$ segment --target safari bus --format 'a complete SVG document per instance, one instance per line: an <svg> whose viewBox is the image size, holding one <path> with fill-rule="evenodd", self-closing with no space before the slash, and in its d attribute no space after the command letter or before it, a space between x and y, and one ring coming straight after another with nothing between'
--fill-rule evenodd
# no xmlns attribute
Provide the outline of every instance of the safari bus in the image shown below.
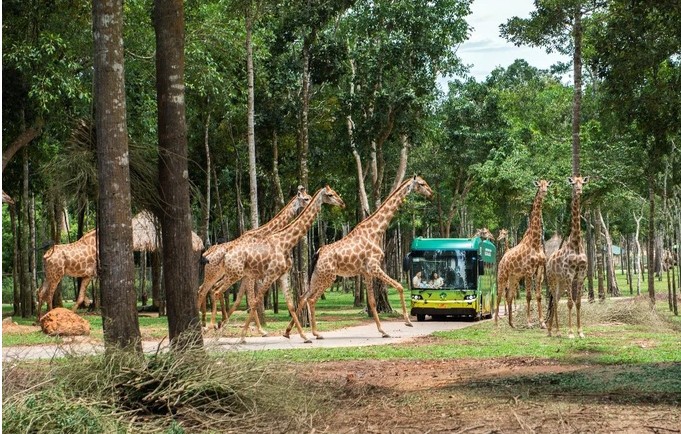
<svg viewBox="0 0 681 434"><path fill-rule="evenodd" d="M411 315L415 315L418 321L424 321L427 314L434 320L440 320L447 316L454 316L478 319L491 318L497 295L496 284L496 247L491 241L478 238L419 238L413 240L410 251L404 260L404 271L408 273L411 296Z"/></svg>

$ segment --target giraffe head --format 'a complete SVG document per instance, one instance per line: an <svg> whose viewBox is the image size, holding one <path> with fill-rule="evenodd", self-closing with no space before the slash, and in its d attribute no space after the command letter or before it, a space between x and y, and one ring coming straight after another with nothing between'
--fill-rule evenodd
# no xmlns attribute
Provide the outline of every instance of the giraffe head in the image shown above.
<svg viewBox="0 0 681 434"><path fill-rule="evenodd" d="M409 191L418 193L430 199L433 195L433 191L424 179L417 175L414 175L409 185Z"/></svg>
<svg viewBox="0 0 681 434"><path fill-rule="evenodd" d="M301 185L298 186L298 191L296 199L294 203L294 209L295 213L297 213L306 207L310 202L312 198L307 192L305 188Z"/></svg>
<svg viewBox="0 0 681 434"><path fill-rule="evenodd" d="M573 190L575 194L581 194L582 192L583 185L588 183L589 179L589 176L583 177L576 176L578 177L570 177L568 178L568 182L573 186Z"/></svg>
<svg viewBox="0 0 681 434"><path fill-rule="evenodd" d="M543 198L545 197L548 191L549 186L552 184L552 181L544 180L543 179L538 181L534 181L534 185L538 188L538 192L537 194Z"/></svg>
<svg viewBox="0 0 681 434"><path fill-rule="evenodd" d="M508 235L508 230L506 229L501 229L497 237L497 240L500 241L504 239L507 239Z"/></svg>
<svg viewBox="0 0 681 434"><path fill-rule="evenodd" d="M482 228L477 230L473 238L478 237L484 239L493 240L495 239L492 233L486 228Z"/></svg>
<svg viewBox="0 0 681 434"><path fill-rule="evenodd" d="M344 202L338 194L338 193L333 190L329 185L326 185L321 192L322 203L338 206L344 209L345 205Z"/></svg>

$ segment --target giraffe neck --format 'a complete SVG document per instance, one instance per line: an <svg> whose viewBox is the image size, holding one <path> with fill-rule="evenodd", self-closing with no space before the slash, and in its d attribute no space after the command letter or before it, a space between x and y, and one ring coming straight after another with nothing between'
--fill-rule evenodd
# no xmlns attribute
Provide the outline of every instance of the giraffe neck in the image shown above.
<svg viewBox="0 0 681 434"><path fill-rule="evenodd" d="M321 209L322 203L322 190L319 190L313 197L308 205L295 220L273 235L272 239L282 247L284 251L288 251L294 248L298 243L302 237L306 235L313 222Z"/></svg>
<svg viewBox="0 0 681 434"><path fill-rule="evenodd" d="M410 190L408 187L411 182L410 178L391 194L375 212L360 223L356 227L352 232L362 230L363 233L373 238L380 238L386 231L392 219L407 195L409 194Z"/></svg>
<svg viewBox="0 0 681 434"><path fill-rule="evenodd" d="M580 198L581 194L577 193L573 193L572 203L571 210L571 229L569 237L569 244L572 250L576 252L580 252L581 246L581 228L580 221L581 213Z"/></svg>
<svg viewBox="0 0 681 434"><path fill-rule="evenodd" d="M523 239L527 243L535 248L541 248L542 220L542 215L543 195L538 191L534 200L531 213L529 227Z"/></svg>
<svg viewBox="0 0 681 434"><path fill-rule="evenodd" d="M263 225L248 232L251 235L257 235L276 232L282 229L295 217L296 213L295 205L298 198L294 197L291 201L274 216L270 221Z"/></svg>

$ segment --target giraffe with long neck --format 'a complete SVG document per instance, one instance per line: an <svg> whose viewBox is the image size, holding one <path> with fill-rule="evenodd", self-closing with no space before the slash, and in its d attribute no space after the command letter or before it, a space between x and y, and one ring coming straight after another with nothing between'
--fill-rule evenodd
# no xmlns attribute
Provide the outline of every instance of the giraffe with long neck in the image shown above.
<svg viewBox="0 0 681 434"><path fill-rule="evenodd" d="M514 328L512 320L513 300L517 292L520 280L525 279L527 307L527 321L530 326L530 305L533 291L537 300L539 320L543 329L545 325L542 315L541 298L541 275L546 259L543 249L542 240L542 204L552 182L544 180L534 181L537 190L530 215L530 224L521 241L514 247L506 251L499 264L497 280L497 288L498 294L495 315L495 324L498 324L499 304L504 297L508 317L509 325Z"/></svg>
<svg viewBox="0 0 681 434"><path fill-rule="evenodd" d="M433 192L424 179L417 175L403 182L384 202L375 212L357 225L352 231L339 241L321 247L315 255L311 269L310 287L300 300L297 311L298 315L306 303L309 307L312 333L317 339L324 339L316 330L315 307L316 301L333 282L338 275L345 277L363 276L367 286L367 299L373 318L380 333L385 337L390 336L382 330L378 315L373 291L372 280L376 278L397 289L400 298L403 315L406 325L412 325L407 312L402 285L387 274L382 268L384 254L382 246L382 240L390 222L409 193L415 192L430 198ZM285 338L289 336L293 323L290 322L284 334Z"/></svg>
<svg viewBox="0 0 681 434"><path fill-rule="evenodd" d="M582 244L580 218L581 220L581 207L580 200L584 183L588 183L589 177L572 177L567 179L572 186L571 221L571 228L569 237L562 247L553 253L547 262L547 278L552 298L550 305L550 309L548 329L548 335L551 336L554 326L556 336L561 336L558 324L558 303L563 290L568 293L568 318L569 338L574 338L572 323L572 312L573 304L576 308L577 330L580 338L585 338L582 330L580 313L581 307L581 299L583 284L587 271L587 257Z"/></svg>
<svg viewBox="0 0 681 434"><path fill-rule="evenodd" d="M92 278L97 277L97 230L92 230L73 243L52 245L43 256L45 279L38 293L37 319L40 320L42 303L47 303L47 311L52 310L54 293L58 284L65 275L82 278L77 299L72 309L74 313L84 301L87 287Z"/></svg>
<svg viewBox="0 0 681 434"><path fill-rule="evenodd" d="M303 211L289 224L277 232L265 238L257 239L253 238L236 246L224 255L225 279L228 286L242 279L242 285L252 289L258 281L254 300L256 307L260 301L264 293L277 279L286 299L287 305L297 326L301 336L305 341L309 341L303 332L295 312L291 295L289 291L289 279L288 273L292 265L291 251L306 234L320 211L323 204L335 205L341 207L346 206L341 198L332 188L327 185L316 193ZM242 333L242 342L250 324L254 319L261 335L267 335L260 326L255 309L251 308L250 313L244 325ZM214 306L214 317L216 307Z"/></svg>
<svg viewBox="0 0 681 434"><path fill-rule="evenodd" d="M213 304L218 303L215 294L219 294L221 304L222 318L220 325L228 318L231 311L227 313L225 305L229 306L229 299L225 300L224 293L229 286L225 287L224 276L224 263L223 259L226 253L240 243L246 242L250 239L257 239L265 237L284 228L303 209L307 206L311 199L310 195L306 192L304 187L299 186L297 194L267 223L251 230L234 240L212 246L203 253L203 258L207 262L204 269L204 280L198 291L198 303L200 307L202 316L202 325L206 325L206 296L212 291ZM239 303L246 287L240 285L236 305ZM249 294L248 301L254 299ZM214 324L213 319L210 324Z"/></svg>

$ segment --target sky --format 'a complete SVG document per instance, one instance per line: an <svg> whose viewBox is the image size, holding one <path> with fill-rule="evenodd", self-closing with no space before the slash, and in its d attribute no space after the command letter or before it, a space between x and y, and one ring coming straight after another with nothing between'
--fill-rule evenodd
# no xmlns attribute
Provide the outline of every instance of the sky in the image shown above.
<svg viewBox="0 0 681 434"><path fill-rule="evenodd" d="M471 9L472 13L466 18L473 29L469 39L460 46L457 52L463 63L470 66L470 74L479 82L483 81L496 66L508 67L516 59L524 59L532 66L542 69L547 69L558 61L569 62L569 58L556 53L547 54L544 49L527 46L518 47L499 36L499 25L514 16L529 18L530 12L535 9L533 0L474 0ZM445 84L444 89L448 89Z"/></svg>

